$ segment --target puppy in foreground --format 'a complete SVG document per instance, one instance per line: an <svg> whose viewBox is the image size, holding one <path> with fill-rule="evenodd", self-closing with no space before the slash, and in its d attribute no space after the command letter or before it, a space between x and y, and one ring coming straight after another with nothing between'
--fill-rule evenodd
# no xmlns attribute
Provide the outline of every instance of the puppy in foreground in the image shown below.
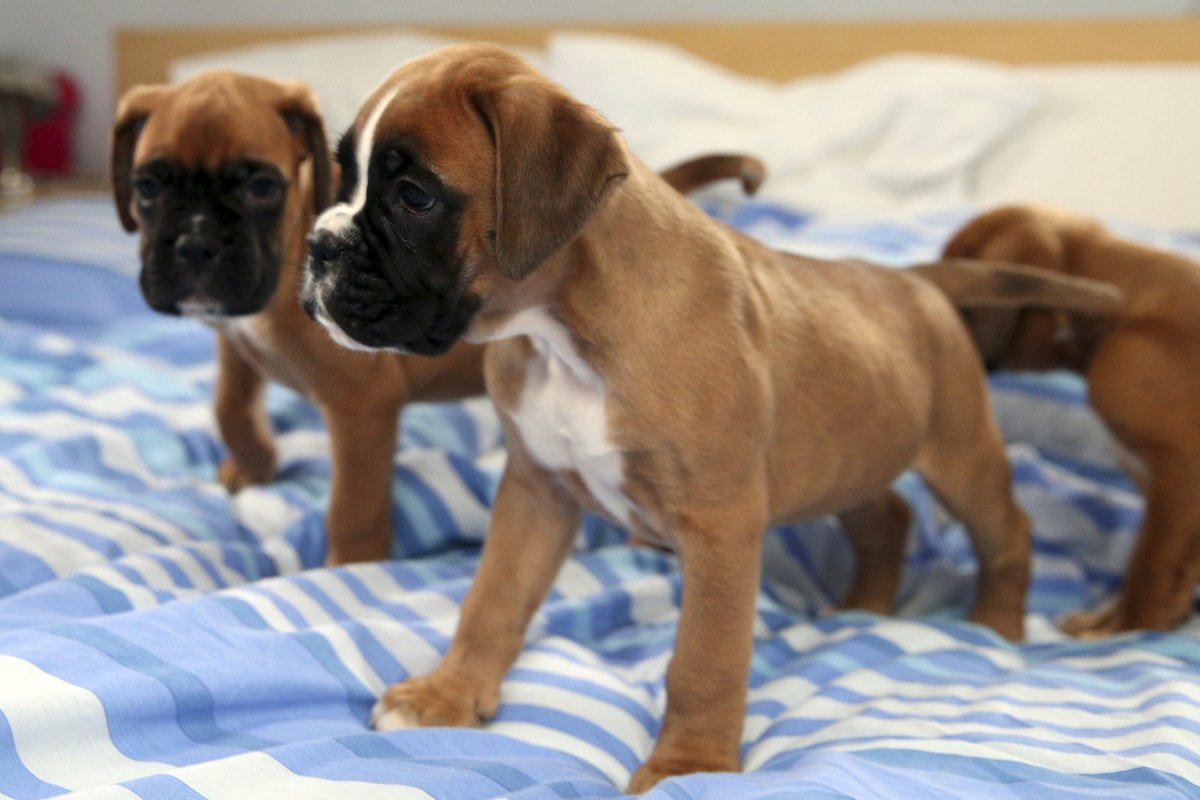
<svg viewBox="0 0 1200 800"><path fill-rule="evenodd" d="M332 483L327 524L327 564L387 558L391 541L391 488L398 416L403 403L415 400L445 400L483 393L481 346L457 343L437 359L345 351L303 313L297 297L313 217L329 203L331 159L316 102L307 86L212 70L177 85L136 86L121 99L111 134L111 169L116 207L125 230L141 230L141 290L148 304L157 311L201 319L216 331L218 367L214 411L228 453L219 470L219 479L231 491L273 480L277 457L263 403L267 379L290 386L319 406L329 430L332 449Z"/></svg>
<svg viewBox="0 0 1200 800"><path fill-rule="evenodd" d="M569 552L585 508L626 526L640 541L676 550L684 578L676 647L666 675L668 704L655 748L629 785L637 793L670 775L738 768L763 531L771 524L839 513L854 543L867 584L898 569L903 538L875 530L896 524L899 499L888 487L899 472L914 467L967 528L981 564L971 619L1020 639L1029 566L1029 524L1011 497L1008 464L988 406L983 368L954 307L932 283L914 275L855 262L826 262L774 252L707 217L632 155L608 123L506 50L486 45L449 47L401 66L369 97L338 152L343 176L337 202L316 220L302 294L306 307L341 343L399 353L444 351L459 341L490 342L485 359L486 384L504 423L508 454L479 567L448 654L433 673L391 686L372 713L376 728L479 724L497 712L501 679L522 648L524 631Z"/></svg>
<svg viewBox="0 0 1200 800"><path fill-rule="evenodd" d="M989 368L1027 370L1070 369L1086 377L1090 403L1121 445L1134 457L1134 475L1145 495L1145 512L1119 594L1098 609L1070 614L1060 622L1068 633L1091 638L1134 629L1167 630L1191 615L1200 574L1200 265L1179 255L1120 239L1091 219L1048 209L1014 206L993 210L968 222L945 247L946 256L1003 259L1109 283L1123 290L1125 301L1116 314L1099 316L1041 309L971 311L966 318Z"/></svg>

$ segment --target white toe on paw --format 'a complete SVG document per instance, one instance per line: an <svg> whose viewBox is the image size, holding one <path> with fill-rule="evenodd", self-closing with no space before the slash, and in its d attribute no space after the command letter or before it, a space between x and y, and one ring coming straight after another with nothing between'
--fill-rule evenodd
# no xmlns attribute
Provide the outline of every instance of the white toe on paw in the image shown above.
<svg viewBox="0 0 1200 800"><path fill-rule="evenodd" d="M388 704L381 700L376 703L371 712L369 723L372 728L378 731L391 731L418 727L418 722L414 713L408 708L398 707Z"/></svg>

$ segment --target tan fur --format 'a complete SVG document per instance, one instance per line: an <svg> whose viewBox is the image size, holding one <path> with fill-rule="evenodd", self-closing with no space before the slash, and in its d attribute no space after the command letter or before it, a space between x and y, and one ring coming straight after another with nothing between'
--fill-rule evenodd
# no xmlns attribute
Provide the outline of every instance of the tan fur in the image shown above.
<svg viewBox="0 0 1200 800"><path fill-rule="evenodd" d="M578 473L541 467L514 422L541 345L506 329L535 307L565 328L574 352L603 382L608 432L623 457L623 494L636 508L630 524L637 538L678 551L684 587L676 648L666 674L668 705L656 747L631 780L630 791L643 791L665 776L696 771L737 769L763 532L770 523L841 513L863 564L884 564L881 576L860 578L848 599L885 611L893 596L905 526L889 483L902 470L914 466L969 530L982 566L972 619L1019 639L1029 564L1028 522L1011 497L1008 464L988 407L983 370L955 310L936 286L912 274L853 262L826 262L777 253L711 220L630 154L605 120L570 98L510 53L481 45L449 48L399 68L379 91L401 87L383 120L421 144L424 165L449 177L468 201L460 219L462 258L472 265L468 286L484 303L466 336L475 341L495 339L486 356L487 385L504 422L509 454L480 564L447 656L432 674L391 686L372 715L376 726L476 724L495 713L502 678L521 648L526 627L570 549L583 509L605 514ZM511 207L539 197L538 223L562 243L547 255L540 232L504 230L530 210ZM571 153L582 154L565 183L553 165ZM527 166L513 185L512 160ZM518 144L505 132L524 131Z"/></svg>
<svg viewBox="0 0 1200 800"><path fill-rule="evenodd" d="M272 480L277 466L271 431L262 405L266 379L274 379L299 391L320 407L331 435L333 471L327 526L329 565L388 557L391 539L391 479L399 411L404 403L413 400L445 400L482 393L482 347L461 343L440 359L345 351L303 313L296 294L306 254L305 236L323 199L314 201L312 175L329 171L329 154L322 134L319 147L290 129L280 110L300 109L321 126L310 90L295 82L279 82L223 71L211 71L176 86L135 87L121 101L114 126L112 156L114 192L120 214L130 230L137 228L136 209L131 205L130 170L148 159L167 155L188 166L214 169L232 159L250 156L275 164L290 181L281 234L284 265L275 296L261 313L217 325L218 372L215 395L216 418L229 454L220 467L219 479L231 491ZM318 194L327 195L328 177Z"/></svg>
<svg viewBox="0 0 1200 800"><path fill-rule="evenodd" d="M910 267L911 272L937 285L959 309L1007 309L1017 311L1029 308L1086 315L1114 323L1124 304L1124 294L1111 283L1072 276L1026 265L989 260L946 257L936 262Z"/></svg>
<svg viewBox="0 0 1200 800"><path fill-rule="evenodd" d="M1093 220L1041 207L1004 207L979 216L959 231L945 248L948 256L995 258L1025 263L1075 277L1107 282L1123 291L1125 302L1116 317L1030 310L1000 312L972 321L972 328L991 367L1018 369L1073 369L1087 378L1089 401L1119 442L1139 460L1134 476L1142 481L1147 507L1119 595L1098 611L1073 613L1061 622L1068 632L1089 638L1134 629L1164 630L1175 626L1191 613L1194 591L1200 576L1200 377L1200 265L1178 255L1133 243L1115 236Z"/></svg>
<svg viewBox="0 0 1200 800"><path fill-rule="evenodd" d="M751 195L755 194L766 176L766 167L759 159L741 154L716 154L685 161L663 170L660 174L666 182L682 193L686 194L715 181L736 178L740 183L745 193Z"/></svg>

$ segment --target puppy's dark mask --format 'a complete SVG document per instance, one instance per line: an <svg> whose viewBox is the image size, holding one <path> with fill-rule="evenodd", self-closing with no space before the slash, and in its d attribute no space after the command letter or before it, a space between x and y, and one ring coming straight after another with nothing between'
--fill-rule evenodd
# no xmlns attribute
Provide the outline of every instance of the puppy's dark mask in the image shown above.
<svg viewBox="0 0 1200 800"><path fill-rule="evenodd" d="M141 288L149 304L159 312L180 314L179 303L200 297L225 315L235 316L256 313L266 306L275 290L281 267L280 229L288 191L288 181L274 165L252 159L236 159L214 170L192 169L166 157L139 164L132 174L132 194L143 229Z"/></svg>
<svg viewBox="0 0 1200 800"><path fill-rule="evenodd" d="M309 268L316 279L332 276L332 287L324 299L325 311L347 335L367 347L397 349L424 355L437 355L448 350L464 331L480 304L479 298L461 291L467 281L456 251L465 198L424 167L408 143L401 141L380 142L368 166L366 203L345 228L336 234L321 230L310 238ZM338 202L348 203L355 192L359 178L352 136L345 136L337 147L342 176L337 194Z"/></svg>

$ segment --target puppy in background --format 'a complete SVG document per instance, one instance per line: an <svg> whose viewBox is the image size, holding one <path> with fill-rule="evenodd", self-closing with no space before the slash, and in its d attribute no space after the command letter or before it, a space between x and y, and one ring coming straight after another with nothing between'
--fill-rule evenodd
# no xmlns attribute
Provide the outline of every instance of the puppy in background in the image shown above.
<svg viewBox="0 0 1200 800"><path fill-rule="evenodd" d="M330 201L331 157L312 91L300 83L275 81L221 70L204 73L177 85L138 86L125 94L119 103L111 139L111 171L116 208L125 230L141 232L139 285L148 304L159 312L201 319L216 331L218 368L214 402L218 426L229 453L218 469L221 482L231 491L273 480L277 457L263 404L267 379L292 387L319 407L329 430L332 450L332 486L327 521L327 564L383 559L390 553L392 469L400 408L408 401L448 400L483 393L482 347L459 342L437 359L345 350L303 313L297 296L307 246L304 240L314 218Z"/></svg>
<svg viewBox="0 0 1200 800"><path fill-rule="evenodd" d="M489 343L485 361L488 389L503 421L508 453L480 563L447 655L433 673L391 686L373 711L374 726L476 725L496 714L503 676L522 648L524 631L565 559L585 508L624 525L640 540L678 552L684 585L676 645L666 676L667 708L654 751L631 779L630 791L642 792L669 775L738 768L763 530L773 523L839 513L859 553L885 564L900 561L880 527L893 524L898 499L889 484L900 471L913 466L967 528L980 562L977 597L970 617L1013 639L1021 637L1029 561L1029 523L1012 499L1008 462L989 410L983 368L956 311L941 291L915 274L853 262L827 262L778 253L713 221L630 154L609 123L510 53L490 45L468 45L441 50L401 66L367 99L338 153L343 172L338 201L317 219L302 294L308 310L342 342L401 353L449 348L461 339Z"/></svg>
<svg viewBox="0 0 1200 800"><path fill-rule="evenodd" d="M1111 284L1123 291L1124 302L1117 313L1097 315L1040 309L977 310L964 314L988 368L1023 370L1070 369L1086 377L1090 403L1118 441L1135 459L1132 472L1145 495L1145 512L1119 594L1100 608L1068 615L1060 622L1065 631L1081 637L1097 637L1134 629L1165 630L1180 624L1192 611L1200 570L1200 265L1184 257L1119 238L1091 219L1043 208L1015 206L992 210L968 222L945 246L946 257L1003 259Z"/></svg>

